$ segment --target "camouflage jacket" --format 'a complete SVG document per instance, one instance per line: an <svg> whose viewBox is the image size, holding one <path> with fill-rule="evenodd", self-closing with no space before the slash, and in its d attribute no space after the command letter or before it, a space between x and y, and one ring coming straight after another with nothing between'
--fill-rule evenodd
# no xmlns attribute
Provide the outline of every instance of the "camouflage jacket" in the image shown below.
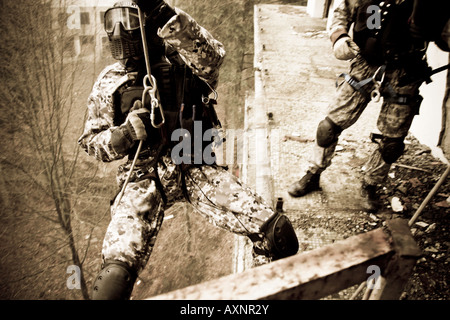
<svg viewBox="0 0 450 320"><path fill-rule="evenodd" d="M374 4L375 5L379 4L382 1L372 0L340 0L338 5L333 12L332 19L329 31L329 35L331 40L333 44L341 35L349 33L351 25L357 21L357 17L358 13L362 8L366 8L370 5ZM409 0L396 0L397 5Z"/></svg>
<svg viewBox="0 0 450 320"><path fill-rule="evenodd" d="M88 100L88 114L83 133L77 143L90 155L103 162L107 162L123 158L128 154L128 150L116 150L111 141L113 131L122 129L115 124L115 119L113 95L117 89L127 82L133 80L133 74L127 73L123 65L118 62L105 68L98 76ZM186 65L190 67L193 73L208 84L212 88L216 88L218 82L219 70L225 56L225 51L223 46L220 42L213 38L211 34L186 13L175 7L177 14L171 18L164 27L158 30L158 34L164 41L167 47L178 52Z"/></svg>
<svg viewBox="0 0 450 320"><path fill-rule="evenodd" d="M335 9L331 18L331 24L329 30L329 34L332 45L341 35L349 33L352 25L358 22L365 24L363 20L370 16L373 11L365 12L370 5L376 5L381 7L382 4L387 5L394 4L399 5L408 4L409 1L410 6L418 6L414 14L410 18L409 23L413 22L415 17L421 20L422 26L428 34L427 40L435 41L440 48L445 51L449 51L450 45L450 24L449 17L450 13L449 6L450 2L447 0L436 0L432 2L429 0L339 0L339 3ZM381 22L384 22L384 17L381 17ZM386 12L381 12L382 16ZM354 25L355 29L358 27Z"/></svg>

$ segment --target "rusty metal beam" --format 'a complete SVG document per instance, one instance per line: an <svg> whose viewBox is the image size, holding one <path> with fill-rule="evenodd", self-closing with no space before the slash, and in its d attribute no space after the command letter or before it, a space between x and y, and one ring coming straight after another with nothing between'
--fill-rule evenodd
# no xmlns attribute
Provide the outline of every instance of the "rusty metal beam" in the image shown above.
<svg viewBox="0 0 450 320"><path fill-rule="evenodd" d="M395 254L390 260L383 273L378 284L378 287L373 288L369 298L371 300L389 300L398 299L402 292L404 286L407 282L418 259L422 256L422 252L417 246L415 242L411 240L411 236L408 224L406 224L401 220L397 219L395 220L388 220L386 223L387 229L391 236L393 249Z"/></svg>
<svg viewBox="0 0 450 320"><path fill-rule="evenodd" d="M271 299L318 299L365 281L369 276L366 269L371 265L375 265L385 271L392 257L406 256L412 261L418 257L420 252L417 248L405 221L402 220L387 224L387 228L382 228L358 235L312 251L302 253L236 274L231 275L150 298L157 300L248 300ZM399 288L404 279L403 275L394 287ZM382 272L390 282L389 272ZM395 267L392 272L399 272ZM394 294L395 290L391 290L390 295Z"/></svg>

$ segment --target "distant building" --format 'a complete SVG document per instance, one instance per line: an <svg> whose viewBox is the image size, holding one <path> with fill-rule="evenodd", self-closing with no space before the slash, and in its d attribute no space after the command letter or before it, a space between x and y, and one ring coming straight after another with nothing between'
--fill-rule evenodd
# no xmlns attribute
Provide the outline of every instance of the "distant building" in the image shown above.
<svg viewBox="0 0 450 320"><path fill-rule="evenodd" d="M53 7L65 10L59 18L62 21L66 20L65 26L70 30L68 42L69 47L73 42L73 56L96 54L94 55L99 58L109 55L108 38L103 28L104 14L106 10L114 5L118 0L59 0L61 1L54 0Z"/></svg>
<svg viewBox="0 0 450 320"><path fill-rule="evenodd" d="M88 55L95 54L98 58L111 56L110 55L108 38L103 27L105 11L113 6L118 0L53 0L53 7L62 10L63 17L59 16L59 22L64 21L68 21L59 25L64 26L70 29L70 34L67 45L73 46L73 56ZM176 5L177 1L169 0L165 1L171 5Z"/></svg>

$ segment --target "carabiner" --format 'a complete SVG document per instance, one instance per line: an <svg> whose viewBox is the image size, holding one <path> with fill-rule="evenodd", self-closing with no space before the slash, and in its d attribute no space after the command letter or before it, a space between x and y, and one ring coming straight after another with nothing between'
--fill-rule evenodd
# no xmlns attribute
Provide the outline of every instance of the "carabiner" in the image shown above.
<svg viewBox="0 0 450 320"><path fill-rule="evenodd" d="M151 123L154 128L160 128L165 122L164 112L162 107L159 102L159 101L156 96L157 92L156 81L153 75L146 75L143 80L144 88L142 99L143 103L145 100L145 98L148 92L149 95L151 100L150 99L151 106L150 115ZM155 109L159 108L162 121L158 124L155 124Z"/></svg>
<svg viewBox="0 0 450 320"><path fill-rule="evenodd" d="M381 97L381 94L379 90L379 85L376 85L374 90L372 90L371 95L371 100L374 102L379 102Z"/></svg>
<svg viewBox="0 0 450 320"><path fill-rule="evenodd" d="M381 85L383 83L385 75L385 71L386 67L385 65L381 66L375 71L373 78L375 83L376 82L380 84L378 85ZM376 80L379 72L383 71L381 72L383 72L381 76L381 78L380 80Z"/></svg>
<svg viewBox="0 0 450 320"><path fill-rule="evenodd" d="M381 97L380 89L384 81L385 75L385 68L387 68L383 65L384 66L380 66L375 72L373 77L374 87L373 91L371 93L371 97L372 101L377 102L379 102ZM381 71L382 72L381 79L379 80L377 80L378 75Z"/></svg>

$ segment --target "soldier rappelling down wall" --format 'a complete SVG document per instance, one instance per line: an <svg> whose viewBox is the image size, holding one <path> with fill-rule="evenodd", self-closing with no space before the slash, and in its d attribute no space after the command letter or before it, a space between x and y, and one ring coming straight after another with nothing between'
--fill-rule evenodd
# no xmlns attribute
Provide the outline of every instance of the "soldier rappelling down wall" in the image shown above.
<svg viewBox="0 0 450 320"><path fill-rule="evenodd" d="M355 123L371 100L378 101L382 96L383 100L377 124L382 135L373 135L372 139L379 145L368 161L367 168L362 183L361 194L363 198L362 208L370 212L376 212L380 206L377 190L385 180L391 166L404 152L404 141L414 117L418 113L422 98L419 94L419 88L424 81L429 82L431 73L427 63L425 54L429 43L433 41L444 51L449 51L450 23L450 0L342 0L334 12L330 29L330 38L333 45L334 56L341 60L351 60L350 71L341 75L342 80L338 85L336 97L332 102L327 116L318 124L314 153L306 173L300 180L291 185L288 191L291 196L300 197L312 191L320 189L319 182L321 173L330 165L340 134L346 129ZM353 26L353 38L349 35Z"/></svg>
<svg viewBox="0 0 450 320"><path fill-rule="evenodd" d="M88 117L83 134L78 141L88 154L101 161L108 162L128 157L128 161L119 167L117 181L122 191L111 203L111 221L105 235L102 252L102 268L94 283L92 299L128 299L138 275L146 266L164 217L164 211L178 201L187 201L195 210L217 226L237 234L249 237L253 242L254 253L272 259L278 259L293 255L298 251L298 240L288 218L275 211L258 196L224 168L215 164L211 145L218 137L212 132L220 127L214 109L215 99L210 98L217 85L219 68L225 55L224 46L181 9L171 7L162 0L117 3L105 13L104 26L109 38L112 55L118 62L105 68L98 77L88 101ZM181 144L187 148L176 149ZM199 134L195 128L202 128Z"/></svg>

